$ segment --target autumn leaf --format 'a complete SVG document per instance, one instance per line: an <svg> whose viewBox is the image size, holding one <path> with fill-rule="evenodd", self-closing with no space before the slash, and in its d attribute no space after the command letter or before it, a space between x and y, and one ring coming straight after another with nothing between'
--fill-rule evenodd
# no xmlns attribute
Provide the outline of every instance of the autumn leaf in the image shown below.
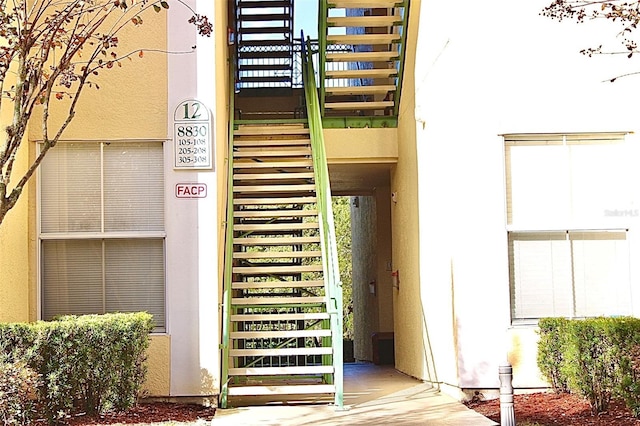
<svg viewBox="0 0 640 426"><path fill-rule="evenodd" d="M55 96L56 96L56 99L61 100L63 99L63 94L58 92Z"/></svg>
<svg viewBox="0 0 640 426"><path fill-rule="evenodd" d="M141 59L144 55L144 52L142 51L140 51L138 55Z"/></svg>

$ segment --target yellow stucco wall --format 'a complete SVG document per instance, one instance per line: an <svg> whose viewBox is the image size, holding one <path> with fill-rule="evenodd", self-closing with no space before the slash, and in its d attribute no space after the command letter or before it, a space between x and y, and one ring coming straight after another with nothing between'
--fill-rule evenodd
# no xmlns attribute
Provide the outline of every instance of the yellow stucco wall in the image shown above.
<svg viewBox="0 0 640 426"><path fill-rule="evenodd" d="M398 161L391 174L391 191L397 193L397 201L391 207L393 246L393 269L399 272L399 289L394 289L394 315L396 368L409 375L423 379L429 379L426 362L427 353L421 297L421 287L419 261L419 249L418 194L417 180L418 172L416 138L416 127L414 118L415 100L415 80L414 73L418 22L420 1L412 1L407 34L407 51L402 86L402 93L399 116L398 133Z"/></svg>
<svg viewBox="0 0 640 426"><path fill-rule="evenodd" d="M398 134L397 129L393 128L364 128L362 129L324 129L323 134L325 141L326 152L328 162L332 164L347 163L351 164L356 163L396 163L398 155L398 146L397 142ZM344 142L348 139L348 143Z"/></svg>
<svg viewBox="0 0 640 426"><path fill-rule="evenodd" d="M170 381L171 377L170 364L170 358L171 340L169 335L152 335L147 358L148 371L144 387L145 394L149 396L168 396L170 393Z"/></svg>
<svg viewBox="0 0 640 426"><path fill-rule="evenodd" d="M30 275L33 265L30 254L29 211L29 205L28 200L30 187L29 186L17 204L7 215L0 227L0 322L21 322L35 319L33 314L35 307L32 302L35 295L35 287L30 285ZM18 157L15 171L25 170L28 156L26 150L28 143L24 142L24 148ZM4 114L1 122L6 123Z"/></svg>
<svg viewBox="0 0 640 426"><path fill-rule="evenodd" d="M33 185L28 185L23 191L21 199L7 215L0 227L0 322L17 322L35 319L35 288L30 287L30 279L34 270L30 257L31 240L29 214L29 197L32 196ZM31 147L26 137L18 153L14 167L12 183L16 183L27 168ZM12 122L13 105L5 99L0 110L0 146L6 142L6 126ZM5 88L12 86L15 82L15 74L10 71L4 84ZM8 190L13 189L10 183Z"/></svg>
<svg viewBox="0 0 640 426"><path fill-rule="evenodd" d="M140 48L144 50L142 59L136 54L132 55L132 59L122 61L122 67L100 70L98 76L92 77L92 82L96 83L100 88L85 87L77 106L75 117L65 132L62 140L139 139L167 139L167 54L162 52L166 50L167 41L166 20L166 13L156 13L152 10L144 15L144 25L137 27L131 26L121 32L118 37L120 42L116 52L122 55ZM67 115L68 100L55 102L52 114L52 122L61 123ZM40 127L33 122L29 127L29 140L41 140Z"/></svg>

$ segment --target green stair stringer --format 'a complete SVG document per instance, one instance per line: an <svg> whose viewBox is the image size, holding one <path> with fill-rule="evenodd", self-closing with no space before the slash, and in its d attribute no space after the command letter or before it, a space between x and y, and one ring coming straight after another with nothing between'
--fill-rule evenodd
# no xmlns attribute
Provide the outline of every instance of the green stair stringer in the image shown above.
<svg viewBox="0 0 640 426"><path fill-rule="evenodd" d="M303 54L303 70L305 95L312 148L315 178L317 186L317 202L320 215L320 230L323 255L324 276L327 302L327 310L330 314L330 327L332 331L333 340L332 344L333 350L334 379L335 391L334 403L339 409L343 409L343 312L342 285L340 278L334 220L332 208L331 194L326 154L322 126L322 120L320 103L313 65L311 43L308 39Z"/></svg>

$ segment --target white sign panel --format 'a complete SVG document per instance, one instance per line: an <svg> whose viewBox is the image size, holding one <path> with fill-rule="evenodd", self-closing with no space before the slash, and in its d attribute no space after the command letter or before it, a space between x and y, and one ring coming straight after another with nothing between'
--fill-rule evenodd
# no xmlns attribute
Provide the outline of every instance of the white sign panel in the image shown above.
<svg viewBox="0 0 640 426"><path fill-rule="evenodd" d="M178 183L175 187L175 196L178 198L206 198L207 194L207 185L203 183Z"/></svg>
<svg viewBox="0 0 640 426"><path fill-rule="evenodd" d="M212 144L211 123L211 117L209 112L205 105L196 100L186 100L178 105L174 114L174 169L212 169L214 160Z"/></svg>

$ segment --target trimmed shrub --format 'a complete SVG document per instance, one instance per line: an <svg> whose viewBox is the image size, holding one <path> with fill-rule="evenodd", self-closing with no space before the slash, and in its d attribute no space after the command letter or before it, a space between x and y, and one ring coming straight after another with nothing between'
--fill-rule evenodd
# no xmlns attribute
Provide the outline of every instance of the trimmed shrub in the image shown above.
<svg viewBox="0 0 640 426"><path fill-rule="evenodd" d="M567 335L566 328L569 324L569 320L562 318L544 318L539 320L539 333L540 337L538 345L537 362L542 373L548 380L556 393L561 393L569 391L568 379L561 369L564 364L565 348L566 344L565 340Z"/></svg>
<svg viewBox="0 0 640 426"><path fill-rule="evenodd" d="M25 425L30 424L37 414L37 390L41 383L38 374L23 363L14 363L0 362L0 422L4 425Z"/></svg>
<svg viewBox="0 0 640 426"><path fill-rule="evenodd" d="M538 348L538 366L555 389L564 383L570 392L577 393L588 400L594 413L602 412L606 410L612 397L621 397L636 417L640 417L640 319L625 317L618 318L593 318L582 320L571 320L552 318L540 319L540 342Z"/></svg>
<svg viewBox="0 0 640 426"><path fill-rule="evenodd" d="M570 389L575 392L587 398L594 413L604 412L608 407L616 385L616 361L614 356L610 319L599 318L571 321L568 328L567 345L564 357L565 361L562 367L563 373L567 376Z"/></svg>
<svg viewBox="0 0 640 426"><path fill-rule="evenodd" d="M146 373L145 356L149 343L149 334L153 328L152 317L148 313L66 316L50 322L39 322L32 324L0 324L0 354L4 353L8 360L21 360L41 375L42 381L38 394L44 416L52 423L69 414L79 412L93 414L126 410L136 403Z"/></svg>
<svg viewBox="0 0 640 426"><path fill-rule="evenodd" d="M616 389L616 396L623 398L627 406L636 418L640 417L640 319L636 318L624 317L613 322L614 332L612 333L613 347L613 355L617 362L617 377L618 381Z"/></svg>

